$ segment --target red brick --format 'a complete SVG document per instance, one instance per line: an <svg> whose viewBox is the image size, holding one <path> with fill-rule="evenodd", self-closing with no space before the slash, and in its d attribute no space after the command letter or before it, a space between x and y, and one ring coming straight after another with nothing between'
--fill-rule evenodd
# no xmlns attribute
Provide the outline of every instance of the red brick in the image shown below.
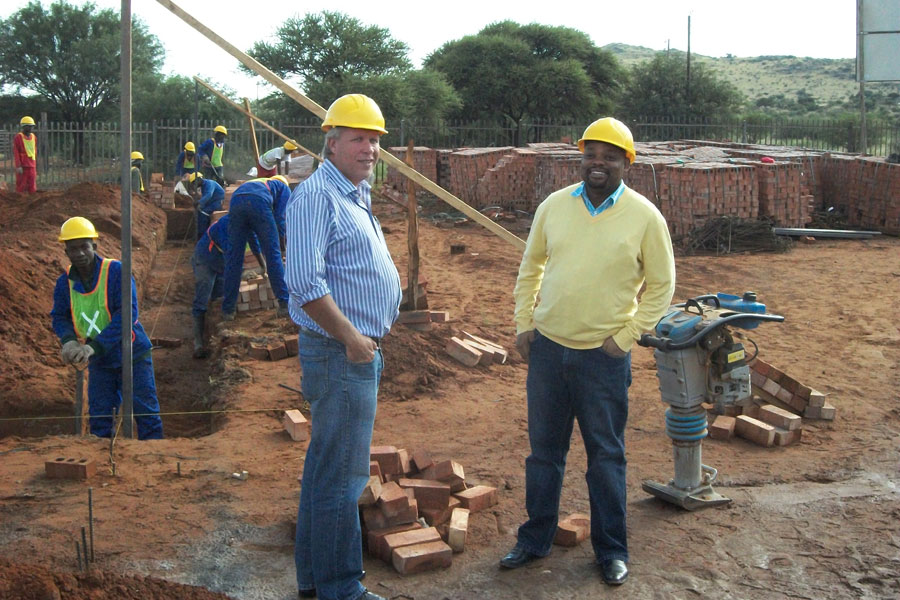
<svg viewBox="0 0 900 600"><path fill-rule="evenodd" d="M786 446L797 442L801 439L802 429L787 430L777 427L775 428L774 445L779 446Z"/></svg>
<svg viewBox="0 0 900 600"><path fill-rule="evenodd" d="M756 371L751 370L750 374L751 384L756 387L761 388L765 385L766 380L767 380L765 376L761 374Z"/></svg>
<svg viewBox="0 0 900 600"><path fill-rule="evenodd" d="M743 414L754 418L758 418L760 406L752 401L748 401L740 406L741 410L741 414Z"/></svg>
<svg viewBox="0 0 900 600"><path fill-rule="evenodd" d="M778 392L781 388L779 384L775 381L771 379L767 379L763 386L762 385L762 390L767 393L776 398Z"/></svg>
<svg viewBox="0 0 900 600"><path fill-rule="evenodd" d="M809 400L812 390L807 386L798 383L797 389L795 390L795 394L799 396L805 400Z"/></svg>
<svg viewBox="0 0 900 600"><path fill-rule="evenodd" d="M467 339L463 339L462 343L468 347L480 353L478 365L489 365L499 361L501 359L495 359L495 353L498 353L494 347L489 346Z"/></svg>
<svg viewBox="0 0 900 600"><path fill-rule="evenodd" d="M446 460L435 464L420 473L420 478L441 481L448 484L452 492L460 491L465 489L465 476L463 468L459 463L451 460Z"/></svg>
<svg viewBox="0 0 900 600"><path fill-rule="evenodd" d="M399 324L416 324L431 323L431 316L430 311L424 310L418 310L416 311L403 311L399 313L396 323Z"/></svg>
<svg viewBox="0 0 900 600"><path fill-rule="evenodd" d="M96 472L96 464L94 460L59 457L53 460L45 462L45 473L48 478L81 480L91 478Z"/></svg>
<svg viewBox="0 0 900 600"><path fill-rule="evenodd" d="M267 346L268 355L270 360L275 361L284 359L288 357L288 352L283 342L270 342Z"/></svg>
<svg viewBox="0 0 900 600"><path fill-rule="evenodd" d="M258 360L269 360L269 353L267 345L261 343L251 342L250 345L249 354L250 358Z"/></svg>
<svg viewBox="0 0 900 600"><path fill-rule="evenodd" d="M401 465L401 472L405 475L411 473L411 468L409 454L406 449L399 449L398 453L400 457Z"/></svg>
<svg viewBox="0 0 900 600"><path fill-rule="evenodd" d="M440 481L419 479L411 479L405 478L397 481L398 485L404 489L409 489L413 490L416 499L420 508L428 508L443 509L447 507L450 499L450 489L449 485Z"/></svg>
<svg viewBox="0 0 900 600"><path fill-rule="evenodd" d="M735 418L730 416L718 415L708 429L709 437L713 439L719 439L726 440L733 437L735 425Z"/></svg>
<svg viewBox="0 0 900 600"><path fill-rule="evenodd" d="M485 509L497 504L498 500L497 489L489 486L479 485L454 494L454 496L460 500L462 507L468 509L474 513Z"/></svg>
<svg viewBox="0 0 900 600"><path fill-rule="evenodd" d="M366 506L362 508L362 516L368 530L383 529L394 526L415 522L418 516L417 507L414 501L410 501L406 509L392 517L387 516L384 512L379 509L377 505L373 506ZM404 500L408 500L404 494Z"/></svg>
<svg viewBox="0 0 900 600"><path fill-rule="evenodd" d="M508 352L500 345L495 342L476 336L465 331L460 331L460 337L464 340L469 340L488 347L492 348L494 356L494 362L501 364L506 363L508 356Z"/></svg>
<svg viewBox="0 0 900 600"><path fill-rule="evenodd" d="M437 526L448 521L452 514L453 508L449 505L444 508L423 508L419 510L419 514L426 522L429 526Z"/></svg>
<svg viewBox="0 0 900 600"><path fill-rule="evenodd" d="M752 370L756 372L765 377L767 377L770 370L770 365L760 359L756 359L751 366Z"/></svg>
<svg viewBox="0 0 900 600"><path fill-rule="evenodd" d="M464 508L454 508L451 514L449 525L447 529L447 542L455 554L464 550L467 534L469 510Z"/></svg>
<svg viewBox="0 0 900 600"><path fill-rule="evenodd" d="M804 417L813 419L832 420L835 418L836 412L836 408L832 405L826 402L821 407L813 406L808 406L804 412Z"/></svg>
<svg viewBox="0 0 900 600"><path fill-rule="evenodd" d="M375 504L381 494L382 488L381 481L379 477L375 475L371 475L367 484L358 501L358 505L362 506L366 506Z"/></svg>
<svg viewBox="0 0 900 600"><path fill-rule="evenodd" d="M309 423L299 410L292 409L284 412L283 419L283 424L285 429L289 434L292 440L297 441L304 441L309 439Z"/></svg>
<svg viewBox="0 0 900 600"><path fill-rule="evenodd" d="M794 430L800 428L802 424L802 418L794 413L785 410L778 407L767 404L759 408L759 420L768 423L773 426L787 430Z"/></svg>
<svg viewBox="0 0 900 600"><path fill-rule="evenodd" d="M370 461L370 475L375 475L381 480L383 480L383 475L382 475L379 463L376 461Z"/></svg>
<svg viewBox="0 0 900 600"><path fill-rule="evenodd" d="M402 465L399 453L397 448L393 446L371 446L370 455L371 460L377 461L380 466L382 475L395 474L402 474Z"/></svg>
<svg viewBox="0 0 900 600"><path fill-rule="evenodd" d="M377 503L381 511L389 518L393 518L407 510L410 504L409 499L396 482L388 482L383 485Z"/></svg>
<svg viewBox="0 0 900 600"><path fill-rule="evenodd" d="M430 317L432 322L439 323L447 322L450 320L449 311L429 311Z"/></svg>
<svg viewBox="0 0 900 600"><path fill-rule="evenodd" d="M452 562L452 548L442 541L436 541L397 548L392 554L392 564L399 573L404 575L436 569L449 567Z"/></svg>
<svg viewBox="0 0 900 600"><path fill-rule="evenodd" d="M826 403L826 398L825 394L811 388L808 398L808 405L812 407L823 407Z"/></svg>
<svg viewBox="0 0 900 600"><path fill-rule="evenodd" d="M565 520L559 522L553 543L561 546L572 547L586 539L589 533L589 529L580 524Z"/></svg>
<svg viewBox="0 0 900 600"><path fill-rule="evenodd" d="M374 551L370 548L370 553L387 562L391 560L392 553L395 549L416 544L441 541L440 533L433 527L421 529L414 529L406 531L393 533L381 537L378 541Z"/></svg>
<svg viewBox="0 0 900 600"><path fill-rule="evenodd" d="M768 424L753 418L741 415L736 418L735 431L737 435L762 446L772 446L774 441L774 427Z"/></svg>
<svg viewBox="0 0 900 600"><path fill-rule="evenodd" d="M445 347L445 351L451 356L466 366L472 367L477 365L482 360L481 352L471 347L464 344L463 341L456 337L451 337L448 341Z"/></svg>
<svg viewBox="0 0 900 600"><path fill-rule="evenodd" d="M381 538L392 533L421 529L422 527L418 521L413 522L380 529L369 529L365 535L366 547L372 555L377 547Z"/></svg>
<svg viewBox="0 0 900 600"><path fill-rule="evenodd" d="M298 355L299 351L299 346L298 335L290 335L284 337L284 344L288 354L288 356L294 356Z"/></svg>
<svg viewBox="0 0 900 600"><path fill-rule="evenodd" d="M423 449L418 449L413 452L411 458L411 466L415 468L416 471L423 471L434 464L433 460L428 452Z"/></svg>

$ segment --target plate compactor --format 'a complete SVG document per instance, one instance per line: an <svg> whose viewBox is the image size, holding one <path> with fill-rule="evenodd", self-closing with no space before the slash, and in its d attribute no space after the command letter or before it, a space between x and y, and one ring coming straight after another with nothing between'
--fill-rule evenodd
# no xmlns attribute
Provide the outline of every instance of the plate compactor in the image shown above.
<svg viewBox="0 0 900 600"><path fill-rule="evenodd" d="M666 412L666 431L673 444L675 478L664 484L648 480L643 482L642 488L652 495L688 510L724 504L732 501L712 490L718 472L701 462L701 444L707 433L707 412L703 403L713 404L717 414L751 397L750 369L743 344L733 338L742 336L731 328L752 329L767 321L782 322L785 317L766 313L766 306L756 301L756 293L746 292L742 297L728 294L702 295L672 306L655 328L655 335L644 334L638 343L643 346L653 347L662 401L671 406Z"/></svg>

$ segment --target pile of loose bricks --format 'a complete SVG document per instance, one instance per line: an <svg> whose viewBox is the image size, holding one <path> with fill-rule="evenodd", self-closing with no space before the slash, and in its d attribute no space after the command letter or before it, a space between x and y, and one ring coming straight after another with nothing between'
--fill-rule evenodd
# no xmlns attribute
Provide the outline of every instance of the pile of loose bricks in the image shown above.
<svg viewBox="0 0 900 600"><path fill-rule="evenodd" d="M249 345L249 357L258 360L265 360L276 361L298 355L299 349L299 335L286 335L279 339L267 339L261 342L257 341L251 341Z"/></svg>
<svg viewBox="0 0 900 600"><path fill-rule="evenodd" d="M853 226L873 229L894 235L900 234L900 166L877 158L773 146L687 140L675 142L636 143L638 157L626 176L626 183L658 205L670 225L673 236L685 234L718 216L732 216L750 219L769 218L779 227L805 227L810 223L813 209L834 207ZM478 210L490 206L533 212L549 193L580 180L580 154L574 145L563 143L540 143L521 148L468 148L444 150L416 147L413 160L419 172L436 175L435 182ZM387 185L406 193L406 180L397 170L388 171ZM407 148L389 148L390 152L403 158Z"/></svg>
<svg viewBox="0 0 900 600"><path fill-rule="evenodd" d="M236 307L237 312L244 312L276 308L278 303L270 284L269 279L265 277L257 277L255 278L241 281L238 300ZM255 260L251 254L249 257L245 256L244 269L257 264Z"/></svg>
<svg viewBox="0 0 900 600"><path fill-rule="evenodd" d="M736 435L762 446L785 446L800 441L802 434L803 419L834 420L836 411L835 407L826 401L826 395L800 382L770 364L758 358L751 363L751 385L754 396L751 401L739 406L728 406L724 415L711 415L712 421L708 429L710 438L726 440Z"/></svg>

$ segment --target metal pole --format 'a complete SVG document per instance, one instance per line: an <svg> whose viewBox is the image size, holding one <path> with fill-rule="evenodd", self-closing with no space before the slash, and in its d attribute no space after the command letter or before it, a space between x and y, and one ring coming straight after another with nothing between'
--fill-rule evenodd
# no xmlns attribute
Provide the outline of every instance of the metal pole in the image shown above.
<svg viewBox="0 0 900 600"><path fill-rule="evenodd" d="M76 377L76 390L74 414L75 418L75 435L79 436L79 437L83 435L83 427L82 425L84 409L84 404L83 400L84 394L83 390L84 386L84 375L83 370L77 368L75 369Z"/></svg>
<svg viewBox="0 0 900 600"><path fill-rule="evenodd" d="M122 248L121 265L121 333L123 435L128 438L134 438L133 411L132 329L133 318L132 303L132 198L130 166L132 116L131 111L132 92L131 85L132 53L131 19L131 0L122 0L121 5L121 183L121 244Z"/></svg>
<svg viewBox="0 0 900 600"><path fill-rule="evenodd" d="M863 41L865 34L863 30L863 0L857 0L857 53L860 103L860 151L862 155L867 155L867 131L866 116L865 93L865 72L864 49Z"/></svg>
<svg viewBox="0 0 900 600"><path fill-rule="evenodd" d="M90 541L90 562L94 562L94 539L93 516L93 508L92 491L92 487L88 487L88 492L89 523Z"/></svg>

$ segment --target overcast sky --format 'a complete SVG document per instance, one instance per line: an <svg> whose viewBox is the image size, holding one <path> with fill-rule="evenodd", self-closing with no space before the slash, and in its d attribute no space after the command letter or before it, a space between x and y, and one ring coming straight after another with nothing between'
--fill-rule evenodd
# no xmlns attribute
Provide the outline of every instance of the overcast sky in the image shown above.
<svg viewBox="0 0 900 600"><path fill-rule="evenodd" d="M284 2L251 2L247 0L175 0L175 3L239 49L246 51L257 41L273 41L276 29L285 18L329 10L353 16L363 23L388 28L392 37L409 45L411 62L418 68L425 57L446 43L478 32L483 27L498 20L566 26L586 32L598 46L619 42L663 51L667 45L684 51L687 47L687 20L691 17L691 52L712 56L792 55L825 58L855 58L856 0L684 0L677 2L663 0L579 1L561 0L557 2L522 0L516 2L453 0L445 2L393 0L374 2L351 0ZM132 0L132 12L159 38L166 50L165 74L195 75L226 84L251 100L266 95L273 89L260 79L247 76L237 69L237 61L154 0ZM0 14L4 19L27 4L24 0L3 0ZM93 0L98 7L120 10L120 0ZM70 3L82 6L81 0Z"/></svg>

